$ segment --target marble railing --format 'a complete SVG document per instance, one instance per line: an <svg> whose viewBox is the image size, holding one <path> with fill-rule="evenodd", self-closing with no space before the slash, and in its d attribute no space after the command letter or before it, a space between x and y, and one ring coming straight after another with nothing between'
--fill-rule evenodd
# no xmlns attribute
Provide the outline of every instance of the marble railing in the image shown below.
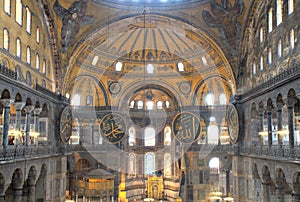
<svg viewBox="0 0 300 202"><path fill-rule="evenodd" d="M7 67L4 66L0 64L0 74L4 75L12 79L16 80L17 78L17 73L15 71L11 70Z"/></svg>

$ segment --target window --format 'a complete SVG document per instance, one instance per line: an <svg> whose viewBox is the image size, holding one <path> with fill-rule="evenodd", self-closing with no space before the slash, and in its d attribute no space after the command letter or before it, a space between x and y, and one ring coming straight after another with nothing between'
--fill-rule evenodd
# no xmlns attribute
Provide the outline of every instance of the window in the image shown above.
<svg viewBox="0 0 300 202"><path fill-rule="evenodd" d="M154 70L154 65L152 64L148 64L146 68L147 73L149 74L153 74Z"/></svg>
<svg viewBox="0 0 300 202"><path fill-rule="evenodd" d="M165 104L166 108L170 108L170 104L169 101L165 101Z"/></svg>
<svg viewBox="0 0 300 202"><path fill-rule="evenodd" d="M170 177L172 174L172 166L171 168L172 162L171 155L168 153L167 152L164 156L164 176L166 177Z"/></svg>
<svg viewBox="0 0 300 202"><path fill-rule="evenodd" d="M145 168L144 170L144 174L147 175L154 175L155 171L155 157L154 153L150 152L149 152L145 154L144 165L145 165L144 168Z"/></svg>
<svg viewBox="0 0 300 202"><path fill-rule="evenodd" d="M4 29L3 32L3 48L7 50L9 50L9 33L7 29Z"/></svg>
<svg viewBox="0 0 300 202"><path fill-rule="evenodd" d="M157 104L157 109L162 109L162 105L163 105L162 101L158 101Z"/></svg>
<svg viewBox="0 0 300 202"><path fill-rule="evenodd" d="M170 126L166 126L164 130L164 145L171 145L171 130Z"/></svg>
<svg viewBox="0 0 300 202"><path fill-rule="evenodd" d="M269 47L268 52L268 63L269 65L272 64L272 49L273 48Z"/></svg>
<svg viewBox="0 0 300 202"><path fill-rule="evenodd" d="M149 110L153 110L154 106L153 101L147 101L146 104L146 109Z"/></svg>
<svg viewBox="0 0 300 202"><path fill-rule="evenodd" d="M252 68L252 74L255 75L256 73L256 65L257 64L253 63Z"/></svg>
<svg viewBox="0 0 300 202"><path fill-rule="evenodd" d="M226 95L223 93L222 92L219 96L219 104L222 105L226 105Z"/></svg>
<svg viewBox="0 0 300 202"><path fill-rule="evenodd" d="M264 28L262 27L261 26L259 35L260 37L260 42L262 43L264 40Z"/></svg>
<svg viewBox="0 0 300 202"><path fill-rule="evenodd" d="M291 29L290 34L290 48L293 49L294 49L295 43L294 29Z"/></svg>
<svg viewBox="0 0 300 202"><path fill-rule="evenodd" d="M129 161L128 168L128 174L131 176L135 176L136 171L135 167L136 169L136 159L135 154L131 153L129 155L129 159L128 163Z"/></svg>
<svg viewBox="0 0 300 202"><path fill-rule="evenodd" d="M207 60L203 55L202 57L202 61L205 66L208 64L207 61Z"/></svg>
<svg viewBox="0 0 300 202"><path fill-rule="evenodd" d="M276 10L277 8L276 12L276 16L277 22L276 20L277 26L282 22L282 8L283 4L282 0L277 0Z"/></svg>
<svg viewBox="0 0 300 202"><path fill-rule="evenodd" d="M218 144L219 136L219 130L217 125L216 122L211 120L210 125L209 125L207 130L208 136L208 143L211 144Z"/></svg>
<svg viewBox="0 0 300 202"><path fill-rule="evenodd" d="M79 106L81 101L81 98L79 94L75 94L72 98L72 102L71 102L73 106Z"/></svg>
<svg viewBox="0 0 300 202"><path fill-rule="evenodd" d="M214 94L210 93L209 92L206 96L206 100L205 98L206 102L206 105L214 105Z"/></svg>
<svg viewBox="0 0 300 202"><path fill-rule="evenodd" d="M40 29L41 28L37 27L36 32L36 42L39 43L40 41Z"/></svg>
<svg viewBox="0 0 300 202"><path fill-rule="evenodd" d="M137 108L139 109L143 109L143 100L142 102L141 100L137 102Z"/></svg>
<svg viewBox="0 0 300 202"><path fill-rule="evenodd" d="M288 0L288 13L289 15L293 13L294 11L294 0Z"/></svg>
<svg viewBox="0 0 300 202"><path fill-rule="evenodd" d="M134 108L135 102L133 99L130 103L129 108L132 109Z"/></svg>
<svg viewBox="0 0 300 202"><path fill-rule="evenodd" d="M134 146L136 143L136 132L134 127L130 127L128 133L129 131L129 137L128 142L129 146Z"/></svg>
<svg viewBox="0 0 300 202"><path fill-rule="evenodd" d="M94 65L94 67L97 63L99 58L98 56L94 56L93 60L92 61L92 65Z"/></svg>
<svg viewBox="0 0 300 202"><path fill-rule="evenodd" d="M274 9L270 8L268 14L268 32L270 33L273 29L273 10Z"/></svg>
<svg viewBox="0 0 300 202"><path fill-rule="evenodd" d="M184 64L181 62L180 61L177 65L177 67L179 72L183 72L184 70Z"/></svg>
<svg viewBox="0 0 300 202"><path fill-rule="evenodd" d="M16 56L20 58L21 58L21 41L18 37L16 40Z"/></svg>
<svg viewBox="0 0 300 202"><path fill-rule="evenodd" d="M22 5L21 0L16 0L16 22L20 25L22 25Z"/></svg>
<svg viewBox="0 0 300 202"><path fill-rule="evenodd" d="M39 70L40 68L40 58L38 54L36 54L36 69Z"/></svg>
<svg viewBox="0 0 300 202"><path fill-rule="evenodd" d="M31 50L29 46L27 46L26 55L26 62L29 64L31 64Z"/></svg>
<svg viewBox="0 0 300 202"><path fill-rule="evenodd" d="M11 1L9 0L4 0L4 12L8 14L9 16L11 13Z"/></svg>
<svg viewBox="0 0 300 202"><path fill-rule="evenodd" d="M261 72L264 68L264 63L262 55L260 58L260 70Z"/></svg>
<svg viewBox="0 0 300 202"><path fill-rule="evenodd" d="M27 6L26 8L26 31L29 33L31 33L31 12Z"/></svg>
<svg viewBox="0 0 300 202"><path fill-rule="evenodd" d="M278 48L277 52L278 50L278 54L277 54L279 59L280 58L282 57L282 41L283 40L279 39L278 44L277 50Z"/></svg>
<svg viewBox="0 0 300 202"><path fill-rule="evenodd" d="M86 97L86 106L94 105L93 104L93 96L89 95L87 96Z"/></svg>
<svg viewBox="0 0 300 202"><path fill-rule="evenodd" d="M46 74L46 62L44 58L42 66L42 73L45 74Z"/></svg>
<svg viewBox="0 0 300 202"><path fill-rule="evenodd" d="M118 72L122 71L123 64L121 63L123 62L117 62L115 66L115 71L119 71Z"/></svg>
<svg viewBox="0 0 300 202"><path fill-rule="evenodd" d="M147 127L144 132L144 142L145 146L155 146L155 129L151 127Z"/></svg>

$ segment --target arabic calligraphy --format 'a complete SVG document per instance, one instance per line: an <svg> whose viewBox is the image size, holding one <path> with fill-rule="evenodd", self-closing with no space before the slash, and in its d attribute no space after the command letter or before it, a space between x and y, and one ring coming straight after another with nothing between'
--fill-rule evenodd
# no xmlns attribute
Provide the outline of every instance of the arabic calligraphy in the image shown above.
<svg viewBox="0 0 300 202"><path fill-rule="evenodd" d="M191 143L195 141L199 138L200 132L200 122L198 118L193 114L188 112L183 112L176 115L173 121L173 131L175 136L177 140L183 143Z"/></svg>
<svg viewBox="0 0 300 202"><path fill-rule="evenodd" d="M120 115L114 114L106 114L102 119L100 125L100 131L103 138L105 140L110 143L114 144L119 142L120 141L124 138L126 129L126 125L124 121Z"/></svg>
<svg viewBox="0 0 300 202"><path fill-rule="evenodd" d="M229 105L227 111L226 116L228 128L228 130L232 143L236 143L238 140L239 127L239 123L238 114L236 109L233 104Z"/></svg>

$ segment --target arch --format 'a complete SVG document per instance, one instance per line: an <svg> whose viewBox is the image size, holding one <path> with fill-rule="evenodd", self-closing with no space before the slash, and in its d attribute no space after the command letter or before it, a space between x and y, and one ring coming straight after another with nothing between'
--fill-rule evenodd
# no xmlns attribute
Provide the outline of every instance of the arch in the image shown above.
<svg viewBox="0 0 300 202"><path fill-rule="evenodd" d="M10 92L6 89L5 88L2 92L1 97L1 99L10 99Z"/></svg>
<svg viewBox="0 0 300 202"><path fill-rule="evenodd" d="M128 175L131 176L135 176L136 174L136 155L134 153L130 153L129 155L128 164Z"/></svg>
<svg viewBox="0 0 300 202"><path fill-rule="evenodd" d="M270 173L268 166L264 165L262 168L262 181L265 183L270 183L271 182L271 178Z"/></svg>
<svg viewBox="0 0 300 202"><path fill-rule="evenodd" d="M147 146L155 146L156 144L156 133L155 128L151 127L146 127L144 131L144 145Z"/></svg>
<svg viewBox="0 0 300 202"><path fill-rule="evenodd" d="M47 168L46 164L43 164L41 167L40 173L36 183L36 200L39 201L45 201L46 197L46 188L45 190L47 180L46 179L47 172Z"/></svg>
<svg viewBox="0 0 300 202"><path fill-rule="evenodd" d="M22 97L20 93L17 93L15 97L15 102L22 102Z"/></svg>
<svg viewBox="0 0 300 202"><path fill-rule="evenodd" d="M144 163L145 167L144 172L145 175L153 175L155 172L155 154L151 152L149 152L145 154Z"/></svg>
<svg viewBox="0 0 300 202"><path fill-rule="evenodd" d="M172 174L172 166L171 168L172 162L172 157L170 153L166 153L164 156L164 176L166 177L170 177Z"/></svg>
<svg viewBox="0 0 300 202"><path fill-rule="evenodd" d="M90 166L90 164L88 160L84 158L80 158L80 159L76 161L76 168L74 168L78 171L88 171Z"/></svg>

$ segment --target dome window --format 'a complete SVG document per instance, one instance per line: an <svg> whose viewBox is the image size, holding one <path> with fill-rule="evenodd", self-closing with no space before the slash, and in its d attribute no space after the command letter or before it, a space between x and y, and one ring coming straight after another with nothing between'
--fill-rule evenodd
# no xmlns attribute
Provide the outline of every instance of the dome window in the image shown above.
<svg viewBox="0 0 300 202"><path fill-rule="evenodd" d="M115 70L119 72L123 70L122 69L123 65L122 62L117 62L115 66Z"/></svg>
<svg viewBox="0 0 300 202"><path fill-rule="evenodd" d="M182 62L178 62L177 65L178 71L180 72L184 72L184 64Z"/></svg>

